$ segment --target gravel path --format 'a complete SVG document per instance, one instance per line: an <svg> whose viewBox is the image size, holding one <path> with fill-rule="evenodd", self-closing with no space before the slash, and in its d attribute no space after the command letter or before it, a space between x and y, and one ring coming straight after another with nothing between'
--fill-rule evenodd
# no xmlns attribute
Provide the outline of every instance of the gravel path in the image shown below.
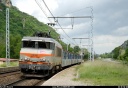
<svg viewBox="0 0 128 88"><path fill-rule="evenodd" d="M74 81L73 79L77 77L76 75L75 77L76 72L75 69L76 65L74 66L73 66L62 71L58 73L44 83L43 82L42 86L86 86L88 85L79 81Z"/></svg>

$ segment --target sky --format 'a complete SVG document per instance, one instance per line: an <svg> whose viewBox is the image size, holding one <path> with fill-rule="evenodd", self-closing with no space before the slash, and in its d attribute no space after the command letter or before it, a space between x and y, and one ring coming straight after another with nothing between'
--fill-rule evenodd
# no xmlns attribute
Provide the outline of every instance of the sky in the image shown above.
<svg viewBox="0 0 128 88"><path fill-rule="evenodd" d="M67 44L71 44L71 46L79 45L79 46L83 48L87 48L89 51L89 46L86 46L93 44L93 49L96 54L108 53L110 52L116 47L120 46L124 41L128 40L128 4L127 6L128 0L44 0L54 17L60 17L58 16L65 17L73 17L88 16L92 16L93 18L94 19L88 18L73 18L75 19L67 18L59 18L54 20L53 18L46 18L48 17L52 17L52 16L46 7L43 2L43 0L10 0L12 1L12 5L17 7L20 11L27 13L30 15L34 16L36 18L40 21L46 24L49 23L53 22L58 21L59 24L55 23L57 24L53 27L56 31L56 32L60 34L61 38L63 38L62 41L63 41ZM92 41L89 42L89 39L81 39L83 40L77 39L71 39L74 38L89 38L89 34L91 37ZM72 28L72 24L73 25L73 29L64 29L67 28ZM63 30L61 29L56 29L57 28L61 28L62 26ZM40 9L39 5L41 6L42 10ZM60 23L61 27L59 25ZM91 32L92 30L92 34Z"/></svg>

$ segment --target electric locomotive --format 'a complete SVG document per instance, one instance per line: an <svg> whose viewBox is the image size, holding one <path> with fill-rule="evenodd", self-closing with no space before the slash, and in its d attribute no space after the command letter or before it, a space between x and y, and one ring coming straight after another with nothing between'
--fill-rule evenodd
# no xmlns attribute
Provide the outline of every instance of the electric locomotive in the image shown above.
<svg viewBox="0 0 128 88"><path fill-rule="evenodd" d="M53 73L57 70L61 69L61 55L62 47L57 41L50 37L50 32L49 34L45 33L37 32L32 36L34 37L23 37L22 42L22 47L20 51L20 57L19 66L21 70L21 72L23 72L25 76L34 76L34 73L37 77L37 75L36 74L39 73L41 74L39 75L38 76L44 77L42 76L50 75L48 74Z"/></svg>

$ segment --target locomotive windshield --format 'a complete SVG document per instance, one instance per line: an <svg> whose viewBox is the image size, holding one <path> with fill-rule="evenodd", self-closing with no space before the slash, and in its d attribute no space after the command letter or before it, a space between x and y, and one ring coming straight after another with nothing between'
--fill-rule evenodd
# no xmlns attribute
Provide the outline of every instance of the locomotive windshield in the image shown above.
<svg viewBox="0 0 128 88"><path fill-rule="evenodd" d="M48 49L54 49L54 45L55 47L54 43L50 42L46 42L38 41L22 41L22 47L25 48L35 48Z"/></svg>
<svg viewBox="0 0 128 88"><path fill-rule="evenodd" d="M26 48L35 48L35 41L23 41L23 47Z"/></svg>

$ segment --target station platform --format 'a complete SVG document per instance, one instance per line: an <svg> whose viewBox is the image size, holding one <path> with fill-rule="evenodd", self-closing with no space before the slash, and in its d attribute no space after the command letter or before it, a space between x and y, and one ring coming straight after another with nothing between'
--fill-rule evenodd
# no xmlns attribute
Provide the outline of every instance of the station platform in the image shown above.
<svg viewBox="0 0 128 88"><path fill-rule="evenodd" d="M48 80L41 85L44 86L88 86L86 84L79 81L75 81L75 78L77 78L77 72L75 70L76 65L68 68L67 68L56 74Z"/></svg>

